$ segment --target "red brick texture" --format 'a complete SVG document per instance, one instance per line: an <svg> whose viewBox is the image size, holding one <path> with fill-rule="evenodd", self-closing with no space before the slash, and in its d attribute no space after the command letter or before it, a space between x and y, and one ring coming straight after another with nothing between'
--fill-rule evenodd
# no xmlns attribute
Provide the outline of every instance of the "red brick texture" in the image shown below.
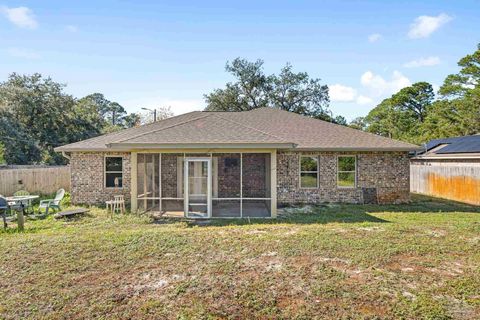
<svg viewBox="0 0 480 320"><path fill-rule="evenodd" d="M351 152L347 153L333 152L277 152L277 199L279 204L336 202L343 203L364 203L368 202L389 203L401 203L409 201L409 160L407 152ZM70 161L71 171L72 201L75 204L100 204L112 199L113 195L123 194L128 202L130 198L130 186L131 180L130 171L130 153L76 152L72 152ZM243 183L244 197L270 197L267 175L269 158L265 160L265 155L250 154L244 153L243 158ZM232 196L238 192L239 186L226 186L230 184L238 185L239 167L235 162L224 160L230 156L226 155L219 156L218 165L219 194L223 197ZM357 155L357 184L355 188L337 188L337 156L342 154ZM299 162L301 154L319 157L319 187L314 189L301 189L299 183ZM104 175L104 158L106 154L111 155L118 155L123 157L123 188L105 188ZM162 179L172 180L164 185L162 192L164 197L178 197L176 183L177 155L162 154Z"/></svg>
<svg viewBox="0 0 480 320"><path fill-rule="evenodd" d="M409 160L407 152L350 152L346 153L334 152L278 152L277 157L277 199L279 204L312 203L332 202L345 203L354 203L377 202L382 204L393 203L403 203L409 201ZM355 188L337 188L337 155L357 155L357 184ZM311 155L319 158L319 187L314 189L304 189L299 186L300 155Z"/></svg>
<svg viewBox="0 0 480 320"><path fill-rule="evenodd" d="M71 168L71 200L73 204L103 204L108 200L112 200L114 195L118 195L123 194L128 203L130 200L130 187L131 179L130 153L75 152L71 154L70 164ZM105 188L104 173L104 159L105 155L119 156L123 156L123 188Z"/></svg>

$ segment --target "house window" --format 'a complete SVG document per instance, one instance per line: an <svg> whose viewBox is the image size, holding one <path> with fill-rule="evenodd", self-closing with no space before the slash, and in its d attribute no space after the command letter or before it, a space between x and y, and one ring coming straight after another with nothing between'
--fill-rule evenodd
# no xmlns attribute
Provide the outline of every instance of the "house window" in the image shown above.
<svg viewBox="0 0 480 320"><path fill-rule="evenodd" d="M356 156L338 156L337 173L337 186L339 187L354 188L356 185Z"/></svg>
<svg viewBox="0 0 480 320"><path fill-rule="evenodd" d="M105 188L123 188L123 157L113 157L109 156L105 158Z"/></svg>
<svg viewBox="0 0 480 320"><path fill-rule="evenodd" d="M300 188L318 188L318 158L310 156L301 156L300 167Z"/></svg>

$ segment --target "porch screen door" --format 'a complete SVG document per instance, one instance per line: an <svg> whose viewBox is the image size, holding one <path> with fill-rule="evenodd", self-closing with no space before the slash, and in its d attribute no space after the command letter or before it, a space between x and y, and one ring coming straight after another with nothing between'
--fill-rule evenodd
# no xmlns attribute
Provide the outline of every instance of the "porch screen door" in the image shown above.
<svg viewBox="0 0 480 320"><path fill-rule="evenodd" d="M211 158L186 158L185 161L185 212L188 218L207 218L211 217Z"/></svg>

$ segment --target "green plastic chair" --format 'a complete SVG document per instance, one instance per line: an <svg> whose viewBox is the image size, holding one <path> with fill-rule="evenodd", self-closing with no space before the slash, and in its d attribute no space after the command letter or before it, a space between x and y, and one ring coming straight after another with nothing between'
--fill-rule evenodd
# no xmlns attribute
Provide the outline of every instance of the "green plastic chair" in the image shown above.
<svg viewBox="0 0 480 320"><path fill-rule="evenodd" d="M45 209L45 214L48 214L50 208L54 210L55 211L56 210L60 211L61 209L60 204L65 195L65 190L63 189L59 189L56 194L55 198L53 199L41 200L40 203L38 210L38 213L41 214L41 209Z"/></svg>
<svg viewBox="0 0 480 320"><path fill-rule="evenodd" d="M20 190L16 192L12 195L15 197L25 196L29 196L31 194L28 191L24 190Z"/></svg>

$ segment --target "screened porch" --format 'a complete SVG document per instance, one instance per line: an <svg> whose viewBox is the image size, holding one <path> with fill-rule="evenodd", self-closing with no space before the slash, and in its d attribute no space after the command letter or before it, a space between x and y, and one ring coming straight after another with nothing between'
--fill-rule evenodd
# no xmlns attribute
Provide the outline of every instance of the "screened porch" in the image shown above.
<svg viewBox="0 0 480 320"><path fill-rule="evenodd" d="M147 212L166 217L212 218L263 218L272 216L272 203L274 207L276 202L272 200L272 171L275 167L271 152L241 152L237 153L136 153L136 190L132 190L132 197L136 193L135 205L138 213Z"/></svg>

